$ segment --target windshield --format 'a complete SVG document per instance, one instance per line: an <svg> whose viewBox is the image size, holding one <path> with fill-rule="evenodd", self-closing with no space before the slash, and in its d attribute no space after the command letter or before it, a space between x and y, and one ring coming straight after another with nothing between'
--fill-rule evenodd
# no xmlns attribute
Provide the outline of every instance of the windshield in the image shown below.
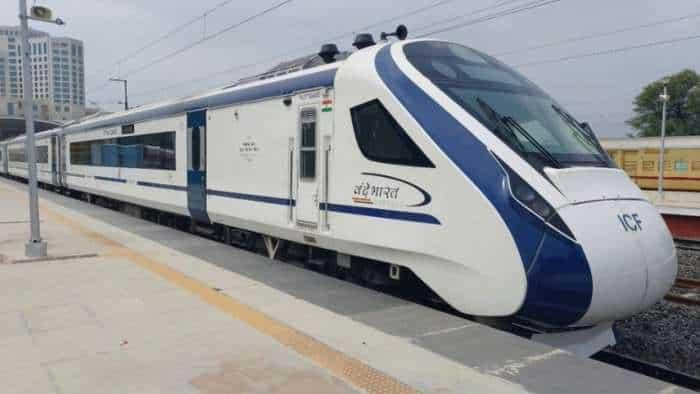
<svg viewBox="0 0 700 394"><path fill-rule="evenodd" d="M611 167L611 163L595 136L565 111L544 92L525 78L495 59L463 46L442 42L425 41L406 44L404 51L409 62L445 93L535 167L540 170L544 167L597 166Z"/></svg>

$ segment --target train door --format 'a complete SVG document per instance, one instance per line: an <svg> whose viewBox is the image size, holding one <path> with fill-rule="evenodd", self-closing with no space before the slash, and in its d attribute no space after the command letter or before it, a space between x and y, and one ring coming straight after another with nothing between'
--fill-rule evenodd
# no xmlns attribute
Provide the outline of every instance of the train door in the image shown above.
<svg viewBox="0 0 700 394"><path fill-rule="evenodd" d="M5 146L0 146L0 173L8 173L8 164L7 151Z"/></svg>
<svg viewBox="0 0 700 394"><path fill-rule="evenodd" d="M319 184L320 179L317 165L319 154L318 106L303 106L300 111L300 115L298 143L299 160L297 176L298 180L297 184L296 217L297 224L301 226L315 228L318 226L319 214Z"/></svg>
<svg viewBox="0 0 700 394"><path fill-rule="evenodd" d="M58 173L58 158L59 156L58 137L53 135L50 139L50 158L49 156L50 161L51 181L52 185L58 185L59 178Z"/></svg>
<svg viewBox="0 0 700 394"><path fill-rule="evenodd" d="M58 169L59 173L59 185L63 187L67 187L67 178L66 174L67 170L67 161L68 155L66 139L64 135L60 135L58 138L58 158L57 158L59 165Z"/></svg>
<svg viewBox="0 0 700 394"><path fill-rule="evenodd" d="M207 213L206 200L206 167L207 163L206 136L206 110L191 112L187 114L187 145L188 149L187 158L187 189L188 207L191 216L196 222L209 223L210 221Z"/></svg>

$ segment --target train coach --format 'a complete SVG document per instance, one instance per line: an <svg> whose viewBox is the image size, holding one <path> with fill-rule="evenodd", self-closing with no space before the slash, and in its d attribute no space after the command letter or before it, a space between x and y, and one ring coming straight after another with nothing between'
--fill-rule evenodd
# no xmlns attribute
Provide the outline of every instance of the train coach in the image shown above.
<svg viewBox="0 0 700 394"><path fill-rule="evenodd" d="M58 172L55 166L57 162L54 158L58 152L58 148L56 145L58 139L55 131L49 131L36 134L35 149L35 155L37 166L37 180L43 185L58 186ZM17 178L27 179L28 175L28 171L26 149L24 137L20 137L3 144L6 157L6 167L4 173Z"/></svg>
<svg viewBox="0 0 700 394"><path fill-rule="evenodd" d="M193 228L206 229L229 242L247 246L260 237L270 258L284 248L302 251L307 262L349 272L376 284L392 283L411 272L456 310L469 315L501 319L545 333L556 333L559 346L568 340L582 342L594 351L612 342L611 322L650 307L668 291L676 275L676 257L672 239L661 217L628 176L611 162L590 128L575 119L537 86L493 57L455 43L426 39L376 43L367 34L358 36L353 54L339 53L334 45L325 45L318 55L300 59L261 75L201 94L86 120L45 134L52 183L64 189L189 219ZM7 150L18 149L21 139L7 143Z"/></svg>
<svg viewBox="0 0 700 394"><path fill-rule="evenodd" d="M5 146L1 141L0 143L0 175L6 175L8 171L7 166L7 161L6 157L7 157Z"/></svg>
<svg viewBox="0 0 700 394"><path fill-rule="evenodd" d="M609 139L600 142L619 168L623 169L638 186L643 189L654 190L658 189L660 140L656 137L641 138ZM700 191L700 136L672 136L665 139L664 165L664 190L696 192Z"/></svg>

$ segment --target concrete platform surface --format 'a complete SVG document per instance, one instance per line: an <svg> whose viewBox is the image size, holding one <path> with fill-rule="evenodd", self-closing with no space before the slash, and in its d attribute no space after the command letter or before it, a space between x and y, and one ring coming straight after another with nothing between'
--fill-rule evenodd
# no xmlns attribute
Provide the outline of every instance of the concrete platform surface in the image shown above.
<svg viewBox="0 0 700 394"><path fill-rule="evenodd" d="M663 199L659 198L658 190L643 190L644 194L654 203L662 214L669 215L700 217L700 193L696 192L670 191L665 191Z"/></svg>
<svg viewBox="0 0 700 394"><path fill-rule="evenodd" d="M585 393L678 393L686 391L646 377L550 348L444 313L290 265L74 200L54 193L41 192L42 231L49 244L49 260L28 261L21 255L28 230L25 188L15 183L0 179L0 321L0 393L237 393L241 392L298 393L392 392Z"/></svg>

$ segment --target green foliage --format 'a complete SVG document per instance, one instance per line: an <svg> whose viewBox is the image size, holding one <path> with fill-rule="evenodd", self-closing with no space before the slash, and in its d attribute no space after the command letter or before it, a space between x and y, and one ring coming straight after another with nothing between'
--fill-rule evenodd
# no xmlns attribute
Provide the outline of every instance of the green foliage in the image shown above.
<svg viewBox="0 0 700 394"><path fill-rule="evenodd" d="M667 108L667 126L666 131L667 135L700 135L700 75L692 70L684 70L676 74L656 81L646 86L635 100L635 110L636 116L626 122L638 131L637 136L641 137L654 136L659 136L661 128L662 106L659 97L663 92L663 81L668 79L668 91L670 98Z"/></svg>

